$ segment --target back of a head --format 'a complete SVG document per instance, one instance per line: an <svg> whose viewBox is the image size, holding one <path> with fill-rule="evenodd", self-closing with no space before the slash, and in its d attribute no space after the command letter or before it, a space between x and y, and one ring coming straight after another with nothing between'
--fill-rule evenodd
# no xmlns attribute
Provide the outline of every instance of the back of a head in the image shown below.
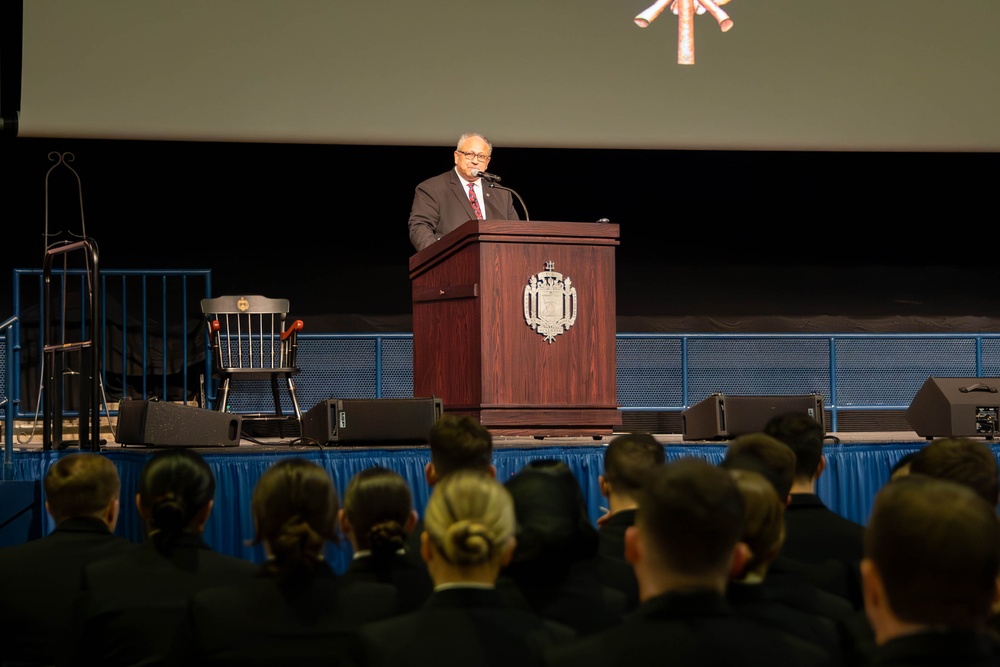
<svg viewBox="0 0 1000 667"><path fill-rule="evenodd" d="M741 538L751 552L748 561L744 567L744 573L764 574L771 563L778 554L784 542L785 533L784 520L785 503L779 496L772 483L763 475L755 471L742 469L730 469L730 473L733 478L742 497L745 509L745 522Z"/></svg>
<svg viewBox="0 0 1000 667"><path fill-rule="evenodd" d="M48 510L56 524L70 518L85 516L100 517L111 502L119 498L121 485L119 474L115 465L105 456L95 453L75 453L60 457L47 471L43 482Z"/></svg>
<svg viewBox="0 0 1000 667"><path fill-rule="evenodd" d="M911 474L889 482L877 493L865 532L864 545L865 558L873 563L883 581L889 606L898 618L909 623L969 627L982 623L990 612L997 578L1000 574L1000 526L993 508L969 488L954 482L911 472Z"/></svg>
<svg viewBox="0 0 1000 667"><path fill-rule="evenodd" d="M372 556L377 558L391 555L405 546L406 538L406 525L411 515L413 504L411 489L405 479L399 473L387 468L376 466L361 471L352 477L346 489L344 497L344 510L359 548L371 550Z"/></svg>
<svg viewBox="0 0 1000 667"><path fill-rule="evenodd" d="M925 474L933 477L955 481L972 489L995 508L1000 498L1000 475L996 458L991 448L983 442L968 438L955 437L936 439L917 452L910 463L910 472Z"/></svg>
<svg viewBox="0 0 1000 667"><path fill-rule="evenodd" d="M174 448L157 451L150 456L141 473L138 488L142 508L150 528L155 529L154 542L160 546L169 546L180 532L189 529L201 510L213 500L216 486L216 482L211 469L200 454L189 448Z"/></svg>
<svg viewBox="0 0 1000 667"><path fill-rule="evenodd" d="M553 459L539 459L530 462L504 484L514 501L516 515L518 544L513 565L527 561L565 564L570 560L591 556L596 552L598 545L598 533L590 518L580 485L571 468L564 462Z"/></svg>
<svg viewBox="0 0 1000 667"><path fill-rule="evenodd" d="M516 522L513 501L507 489L493 477L473 471L461 470L447 476L434 486L425 510L424 525L430 539L445 560L460 567L474 567L488 563L499 564L510 540L514 537Z"/></svg>
<svg viewBox="0 0 1000 667"><path fill-rule="evenodd" d="M636 526L645 535L655 551L654 557L672 571L687 575L727 575L735 545L741 536L745 517L744 505L735 481L729 472L699 457L684 457L667 463L651 473L640 493L639 507L636 516Z"/></svg>
<svg viewBox="0 0 1000 667"><path fill-rule="evenodd" d="M726 469L752 469L765 475L774 485L781 499L787 499L793 485L795 477L796 456L790 447L774 437L760 432L740 435L728 444L723 461L720 466Z"/></svg>
<svg viewBox="0 0 1000 667"><path fill-rule="evenodd" d="M256 527L255 543L264 543L273 558L271 562L274 570L289 570L301 567L310 568L322 561L323 550L326 543L337 541L336 518L339 508L336 488L330 475L320 465L305 459L296 457L281 460L268 467L257 482L252 499L252 509Z"/></svg>
<svg viewBox="0 0 1000 667"><path fill-rule="evenodd" d="M813 417L804 412L788 412L774 416L766 423L763 432L781 441L790 447L796 456L796 469L795 476L799 478L811 478L816 472L822 457L825 433L823 426Z"/></svg>
<svg viewBox="0 0 1000 667"><path fill-rule="evenodd" d="M627 496L633 496L641 487L642 478L653 468L666 462L664 448L650 433L630 433L617 436L610 441L604 453L604 478L615 492Z"/></svg>
<svg viewBox="0 0 1000 667"><path fill-rule="evenodd" d="M482 424L473 417L450 414L443 414L429 431L429 446L431 459L439 479L457 470L476 470L482 472L488 472L492 463L493 448L492 435Z"/></svg>

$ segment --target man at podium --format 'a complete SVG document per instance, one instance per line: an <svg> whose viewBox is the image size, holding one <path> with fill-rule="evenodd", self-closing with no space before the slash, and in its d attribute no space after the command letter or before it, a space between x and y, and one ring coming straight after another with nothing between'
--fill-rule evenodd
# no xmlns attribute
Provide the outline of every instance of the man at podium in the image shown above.
<svg viewBox="0 0 1000 667"><path fill-rule="evenodd" d="M458 140L454 154L455 168L444 173L430 178L417 185L408 223L410 240L417 251L424 249L449 232L471 219L516 220L520 217L514 208L512 194L508 189L492 187L500 179L487 172L492 152L492 144L480 133L465 133Z"/></svg>

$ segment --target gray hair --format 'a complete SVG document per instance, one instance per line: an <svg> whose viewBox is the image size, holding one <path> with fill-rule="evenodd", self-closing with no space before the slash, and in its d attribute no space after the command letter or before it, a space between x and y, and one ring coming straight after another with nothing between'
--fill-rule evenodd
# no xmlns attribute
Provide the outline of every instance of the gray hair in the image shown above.
<svg viewBox="0 0 1000 667"><path fill-rule="evenodd" d="M460 150L459 149L463 142L470 138L477 137L481 139L488 145L490 152L492 152L493 147L491 142L482 134L477 132L466 132L460 136L456 145L456 150Z"/></svg>

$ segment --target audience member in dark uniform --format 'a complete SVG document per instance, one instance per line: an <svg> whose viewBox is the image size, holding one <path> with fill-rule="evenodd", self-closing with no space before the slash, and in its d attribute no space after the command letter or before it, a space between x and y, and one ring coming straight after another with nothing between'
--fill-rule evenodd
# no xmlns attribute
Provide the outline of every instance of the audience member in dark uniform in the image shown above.
<svg viewBox="0 0 1000 667"><path fill-rule="evenodd" d="M776 437L759 432L740 435L728 443L721 467L728 469L736 468L745 469L748 462L754 462L752 467L763 474L773 485L781 500L787 505L790 501L790 496L794 483L797 458L793 449Z"/></svg>
<svg viewBox="0 0 1000 667"><path fill-rule="evenodd" d="M823 451L825 433L822 424L805 412L788 412L771 417L763 431L788 445L796 455L795 475L790 502L785 514L786 537L783 555L807 564L818 564L832 559L842 565L846 578L846 590L844 594L859 611L862 606L859 565L862 554L863 526L843 516L826 506L816 491L816 484L826 467L827 461Z"/></svg>
<svg viewBox="0 0 1000 667"><path fill-rule="evenodd" d="M862 612L854 609L848 601L803 582L787 585L787 580L770 577L769 568L779 553L784 539L784 505L770 481L759 472L737 468L730 470L743 498L747 517L741 540L748 551L742 571L735 573L727 588L726 597L737 612L792 633L823 648L837 665L863 666L873 645L873 635Z"/></svg>
<svg viewBox="0 0 1000 667"><path fill-rule="evenodd" d="M440 417L430 429L428 440L430 460L425 466L425 477L428 487L433 488L440 479L457 470L473 470L496 477L496 468L492 461L493 451L492 435L479 421L470 416L450 414L446 413ZM423 521L418 519L417 524L407 539L407 554L423 565L420 555L420 537L423 531Z"/></svg>
<svg viewBox="0 0 1000 667"><path fill-rule="evenodd" d="M479 421L472 417L463 415L445 414L431 428L428 439L430 462L425 465L425 477L428 485L432 487L441 479L447 475L458 470L475 470L496 477L496 468L492 461L493 451L492 435Z"/></svg>
<svg viewBox="0 0 1000 667"><path fill-rule="evenodd" d="M744 469L759 472L771 482L780 497L785 499L786 513L794 481L796 456L790 447L776 438L761 432L740 435L730 443L720 467L728 469ZM845 599L857 612L862 612L851 599L851 581L859 581L858 577L851 578L842 562L832 558L817 562L805 562L785 555L784 547L769 567L769 580L773 583L781 582L790 586L799 586L808 584Z"/></svg>
<svg viewBox="0 0 1000 667"><path fill-rule="evenodd" d="M997 580L1000 575L1000 525L994 508L969 488L949 480L937 479L911 471L910 475L888 482L876 495L866 530L862 571L865 610L874 629L877 646L870 662L872 667L947 666L1000 666L995 644L984 629L992 606L998 598Z"/></svg>
<svg viewBox="0 0 1000 667"><path fill-rule="evenodd" d="M598 480L602 495L607 499L608 509L606 514L598 518L600 567L602 577L605 583L622 591L626 595L625 610L630 611L638 605L638 588L634 573L624 556L624 538L626 529L633 524L637 502L636 498L642 477L655 467L665 463L664 447L649 433L630 433L617 436L610 441L604 452L604 469Z"/></svg>
<svg viewBox="0 0 1000 667"><path fill-rule="evenodd" d="M422 609L370 624L361 630L367 649L366 663L372 667L407 667L424 662L440 667L530 667L540 664L543 649L558 642L568 642L576 636L571 629L541 618L533 612L507 603L496 589L496 581L501 569L512 557L516 544L514 506L509 492L494 477L471 471L456 471L441 479L435 486L425 512L426 530L422 533L421 551L435 584L435 590Z"/></svg>
<svg viewBox="0 0 1000 667"><path fill-rule="evenodd" d="M209 588L192 594L185 626L175 642L172 662L178 665L315 665L355 664L361 657L357 628L364 623L397 614L397 592L391 585L372 582L349 583L339 578L322 556L326 545L339 539L336 526L339 507L336 488L329 474L318 464L299 457L278 460L265 471L253 490L252 509L256 531L254 542L262 545L267 558L257 577L228 585Z"/></svg>
<svg viewBox="0 0 1000 667"><path fill-rule="evenodd" d="M405 556L406 539L416 524L417 518L409 485L399 473L385 467L375 466L358 472L349 482L344 495L344 505L338 515L341 532L347 536L353 548L353 557L343 577L347 581L376 581L393 585L399 593L401 609L407 611L420 607L432 592L433 584L425 565Z"/></svg>
<svg viewBox="0 0 1000 667"><path fill-rule="evenodd" d="M782 597L785 602L811 613L815 612L832 619L837 626L845 646L844 659L849 664L861 664L875 644L872 631L862 609L855 607L849 597L849 578L844 564L833 559L815 563L806 563L783 555L783 547L769 564L764 586ZM741 435L732 442L720 467L732 470L745 470L759 473L771 483L779 498L789 499L793 484L795 455L787 445L763 433ZM787 499L783 507L787 513Z"/></svg>
<svg viewBox="0 0 1000 667"><path fill-rule="evenodd" d="M600 528L599 551L606 555L624 560L624 537L626 529L634 523L635 510L637 506L636 495L639 490L642 477L655 467L665 463L664 446L649 433L630 433L617 436L610 441L605 450L603 459L604 469L598 480L601 492L608 502L608 512L597 521Z"/></svg>
<svg viewBox="0 0 1000 667"><path fill-rule="evenodd" d="M517 523L517 549L511 562L501 573L499 587L514 600L519 598L538 614L571 627L581 635L589 634L618 624L626 611L627 597L622 591L606 584L601 575L597 528L592 523L576 476L563 461L539 458L527 464L505 484L514 501Z"/></svg>
<svg viewBox="0 0 1000 667"><path fill-rule="evenodd" d="M119 516L120 496L120 478L115 464L104 455L96 453L75 453L62 456L50 466L43 479L46 509L55 523L55 529L45 537L0 549L0 632L2 643L0 665L51 665L57 660L59 647L72 626L72 608L78 589L83 565L139 546L113 534Z"/></svg>
<svg viewBox="0 0 1000 667"><path fill-rule="evenodd" d="M997 508L1000 491L1000 475L996 458L991 447L983 441L962 437L937 438L914 453L910 461L909 472L922 474L959 483L971 489L992 507ZM992 632L1000 642L1000 599L994 605L989 623Z"/></svg>
<svg viewBox="0 0 1000 667"><path fill-rule="evenodd" d="M143 467L135 502L148 530L145 544L128 552L93 563L84 568L78 622L79 640L73 657L76 664L111 666L162 664L169 650L171 639L182 622L189 596L198 590L232 581L248 579L258 568L251 562L216 552L203 540L202 534L213 507L216 484L211 469L197 452L188 448L172 448L154 452Z"/></svg>
<svg viewBox="0 0 1000 667"><path fill-rule="evenodd" d="M922 473L936 478L951 480L969 487L992 506L996 508L1000 499L1000 474L996 457L991 447L983 441L962 437L937 438L918 451L911 460L909 469L911 473Z"/></svg>
<svg viewBox="0 0 1000 667"><path fill-rule="evenodd" d="M642 602L620 625L546 652L546 662L553 667L606 667L610 665L641 665L650 663L688 666L737 665L744 667L815 667L833 664L821 649L794 636L735 613L723 596L732 572L741 570L746 551L738 545L745 519L743 500L729 472L699 457L685 457L665 464L652 473L640 494L635 525L626 532L626 556L635 568Z"/></svg>

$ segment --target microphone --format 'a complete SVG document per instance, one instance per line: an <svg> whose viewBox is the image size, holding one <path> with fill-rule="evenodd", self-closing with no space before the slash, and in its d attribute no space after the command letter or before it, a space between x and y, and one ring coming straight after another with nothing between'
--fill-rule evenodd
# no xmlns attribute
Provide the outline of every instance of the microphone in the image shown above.
<svg viewBox="0 0 1000 667"><path fill-rule="evenodd" d="M476 169L471 169L472 176L476 176L489 181L489 188L497 188L508 191L515 195L520 202L524 211L526 220L530 220L526 207L523 201L518 193L512 189L504 186L500 186L495 184L501 180L499 176Z"/></svg>
<svg viewBox="0 0 1000 667"><path fill-rule="evenodd" d="M497 175L479 170L474 168L471 172L473 176L476 176L494 182L498 182L502 179Z"/></svg>

